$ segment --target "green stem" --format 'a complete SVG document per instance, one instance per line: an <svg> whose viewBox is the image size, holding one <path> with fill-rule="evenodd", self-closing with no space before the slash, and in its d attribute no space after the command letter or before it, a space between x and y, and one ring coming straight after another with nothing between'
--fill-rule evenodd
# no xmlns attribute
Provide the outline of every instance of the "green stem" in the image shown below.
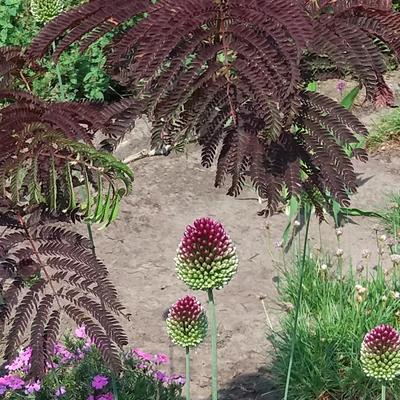
<svg viewBox="0 0 400 400"><path fill-rule="evenodd" d="M216 311L214 298L212 289L208 289L208 300L210 320L211 330L211 361L212 383L212 400L218 400L218 377L217 354L217 328Z"/></svg>
<svg viewBox="0 0 400 400"><path fill-rule="evenodd" d="M62 79L60 68L58 63L56 63L55 66L56 73L58 81L58 83L60 94L60 99L61 101L65 101L66 99L63 82ZM53 41L52 47L54 53L56 50L56 46L54 42Z"/></svg>
<svg viewBox="0 0 400 400"><path fill-rule="evenodd" d="M186 390L186 400L190 400L190 382L191 378L190 373L190 349L187 345L186 350L186 376L185 374L186 380L186 384L185 382Z"/></svg>
<svg viewBox="0 0 400 400"><path fill-rule="evenodd" d="M303 286L304 272L306 259L308 238L311 213L306 205L304 209L306 221L306 227L304 241L302 260L301 265L299 286L298 289L295 307L295 315L293 331L291 339L291 349L289 363L287 373L285 388L284 396L284 400L288 399L292 367L293 365L294 354L297 337L297 331L298 325L299 313L303 292Z"/></svg>
<svg viewBox="0 0 400 400"><path fill-rule="evenodd" d="M386 400L386 384L382 384L381 399L382 400Z"/></svg>

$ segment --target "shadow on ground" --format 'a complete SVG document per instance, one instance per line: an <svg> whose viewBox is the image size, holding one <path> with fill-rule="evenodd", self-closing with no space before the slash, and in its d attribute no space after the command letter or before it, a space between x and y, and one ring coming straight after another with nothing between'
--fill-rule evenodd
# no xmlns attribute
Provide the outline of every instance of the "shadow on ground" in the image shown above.
<svg viewBox="0 0 400 400"><path fill-rule="evenodd" d="M270 379L266 371L260 370L256 373L246 374L241 374L235 377L228 383L224 389L219 391L219 400L279 400L280 397L276 387Z"/></svg>

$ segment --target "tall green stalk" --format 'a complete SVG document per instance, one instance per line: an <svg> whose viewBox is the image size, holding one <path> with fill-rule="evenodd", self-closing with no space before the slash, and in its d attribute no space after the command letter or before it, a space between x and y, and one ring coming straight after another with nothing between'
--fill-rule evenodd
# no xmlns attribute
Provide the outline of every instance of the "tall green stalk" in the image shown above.
<svg viewBox="0 0 400 400"><path fill-rule="evenodd" d="M382 384L381 396L381 400L386 400L386 384Z"/></svg>
<svg viewBox="0 0 400 400"><path fill-rule="evenodd" d="M218 377L217 354L217 327L216 310L214 297L212 289L208 289L208 294L209 316L210 320L211 340L211 363L212 385L212 400L218 400Z"/></svg>
<svg viewBox="0 0 400 400"><path fill-rule="evenodd" d="M186 400L190 400L190 384L191 380L190 371L190 350L189 346L186 346L186 380L185 384L186 388Z"/></svg>
<svg viewBox="0 0 400 400"><path fill-rule="evenodd" d="M302 298L303 292L303 283L308 241L309 229L311 215L311 211L307 205L305 205L304 210L306 221L305 237L304 238L303 251L301 265L299 286L297 294L296 302L295 307L295 317L293 331L291 339L291 349L289 363L287 373L285 388L284 396L284 400L288 399L292 367L293 365L294 354L297 338L298 321Z"/></svg>

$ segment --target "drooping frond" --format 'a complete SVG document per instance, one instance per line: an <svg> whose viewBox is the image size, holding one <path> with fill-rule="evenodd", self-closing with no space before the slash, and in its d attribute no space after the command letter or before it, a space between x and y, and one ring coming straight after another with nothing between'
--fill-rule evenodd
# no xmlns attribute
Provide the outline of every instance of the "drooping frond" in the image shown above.
<svg viewBox="0 0 400 400"><path fill-rule="evenodd" d="M39 124L31 124L18 133L9 134L3 133L3 137L0 143L0 192L2 197L10 200L12 209L35 205L44 205L51 211L78 213L88 221L109 224L117 217L122 197L131 191L133 176L128 166L118 160L111 154L98 151L92 146L65 138L58 133L50 132L43 126Z"/></svg>
<svg viewBox="0 0 400 400"><path fill-rule="evenodd" d="M389 47L399 59L400 49L398 42L398 31L400 24L400 13L393 13L391 2L387 0L361 1L338 0L333 2L326 2L320 7L313 7L311 11L314 27L314 38L309 45L310 50L317 54L327 56L332 64L336 65L340 69L350 69L366 88L367 99L372 101L379 105L393 105L394 101L393 93L384 81L382 74L387 70L379 47L374 43L373 38L377 37Z"/></svg>
<svg viewBox="0 0 400 400"><path fill-rule="evenodd" d="M1 294L4 301L0 309L1 332L5 334L5 346L4 355L6 360L11 360L25 338L29 336L32 349L32 358L31 375L39 378L44 372L46 363L54 353L54 345L58 335L60 320L63 314L68 316L79 325L84 324L90 337L99 347L108 363L118 371L120 367L120 360L116 346L121 347L127 344L127 339L120 324L113 314L125 315L125 309L119 301L115 289L109 279L107 270L102 262L93 255L90 241L78 234L59 227L54 227L50 225L30 227L20 218L20 228L0 238L0 275L2 279L2 287Z"/></svg>
<svg viewBox="0 0 400 400"><path fill-rule="evenodd" d="M202 162L207 168L217 159L216 186L222 185L229 174L233 178L228 194L237 195L243 187L246 177L250 177L260 196L266 200L271 210L275 210L282 199L282 190L286 188L289 196L298 195L304 190L318 192L322 197L328 193L343 204L348 202L349 194L356 189L355 177L348 154L357 139L356 134L365 135L366 130L355 117L337 104L323 96L303 91L302 77L309 75L307 56L333 62L335 71L343 74L350 70L366 88L367 98L378 104L392 104L393 96L382 75L386 67L372 38L376 37L399 55L398 40L399 16L391 11L390 0L352 0L257 0L246 2L239 0L204 0L116 1L111 5L104 0L94 0L57 18L44 28L27 53L33 60L45 54L51 43L59 41L56 57L70 44L78 40L84 49L94 40L115 27L119 30L108 50L107 65L114 78L129 88L138 101L131 105L127 99L117 105L117 118L112 118L112 104L105 113L107 121L121 120L115 126L104 124L110 134L114 128L118 139L133 118L144 112L152 122L152 140L154 148L181 143L193 136L202 145ZM135 15L139 16L137 25L124 24ZM364 160L364 152L353 153Z"/></svg>
<svg viewBox="0 0 400 400"><path fill-rule="evenodd" d="M22 69L26 62L26 58L19 47L0 47L0 89L4 88L9 87L14 76L19 74L20 70Z"/></svg>

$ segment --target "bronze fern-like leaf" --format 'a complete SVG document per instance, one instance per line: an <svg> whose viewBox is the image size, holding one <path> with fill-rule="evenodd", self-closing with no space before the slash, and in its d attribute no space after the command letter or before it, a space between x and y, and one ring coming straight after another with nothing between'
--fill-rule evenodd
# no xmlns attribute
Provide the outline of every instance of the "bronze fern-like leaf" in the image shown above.
<svg viewBox="0 0 400 400"><path fill-rule="evenodd" d="M99 349L110 365L118 370L120 363L118 348L127 345L127 338L119 322L113 314L126 317L125 309L118 299L116 290L109 279L108 272L103 263L94 256L87 239L78 234L56 226L44 225L29 227L20 216L21 225L19 229L0 238L0 260L8 260L14 264L12 274L2 279L2 288L1 292L4 302L0 310L1 332L6 334L6 347L4 353L6 360L11 360L25 338L29 336L32 349L32 360L31 375L37 377L44 373L46 362L51 358L58 335L60 320L63 313L79 325L84 324L90 337L99 345ZM28 274L21 270L21 263L25 265L28 260L36 267ZM7 267L4 263L0 263L1 270Z"/></svg>

